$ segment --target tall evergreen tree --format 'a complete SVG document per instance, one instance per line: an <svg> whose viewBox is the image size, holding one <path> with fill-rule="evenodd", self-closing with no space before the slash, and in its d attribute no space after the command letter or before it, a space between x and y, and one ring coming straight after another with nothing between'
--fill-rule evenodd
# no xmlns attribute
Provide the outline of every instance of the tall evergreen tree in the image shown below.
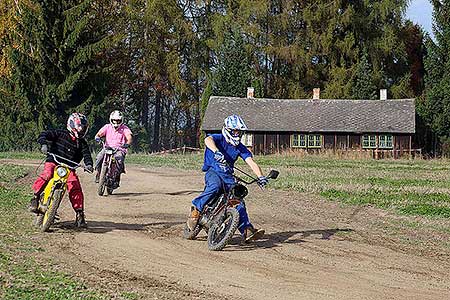
<svg viewBox="0 0 450 300"><path fill-rule="evenodd" d="M443 1L432 1L433 7L433 29L435 40L434 42L429 36L426 43L427 54L425 58L425 68L426 72L425 79L425 94L426 98L420 111L425 119L441 142L449 143L448 138L450 135L450 53L448 49L450 49L450 1L445 0Z"/></svg>
<svg viewBox="0 0 450 300"><path fill-rule="evenodd" d="M7 51L11 68L11 76L0 84L14 104L8 106L10 119L8 123L12 130L22 128L21 141L14 145L21 147L33 145L37 132L48 127L56 127L64 124L67 117L74 109L93 116L101 112L95 108L102 103L108 90L109 79L107 66L104 61L107 50L112 47L114 41L111 29L111 15L115 10L109 10L113 2L96 2L89 0L44 1L30 0L30 4L24 1L17 1L17 27ZM3 103L7 98L1 98Z"/></svg>
<svg viewBox="0 0 450 300"><path fill-rule="evenodd" d="M376 94L377 89L373 82L373 77L371 69L371 65L369 64L367 51L364 47L361 59L358 64L356 70L355 75L352 92L354 99L377 99L377 92Z"/></svg>
<svg viewBox="0 0 450 300"><path fill-rule="evenodd" d="M33 38L41 29L38 17L39 10L36 6L25 1L15 2L8 1L3 3L2 9L8 8L8 13L4 15L2 22L10 21L4 24L10 26L11 31L7 31L6 35L2 35L2 57L5 70L0 77L0 116L4 124L3 129L0 133L0 150L19 149L23 149L30 150L35 139L38 129L38 122L34 121L39 117L38 111L39 107L38 96L40 86L39 83L39 77L34 70L42 67L39 63L39 56L37 44ZM32 23L35 27L31 26Z"/></svg>
<svg viewBox="0 0 450 300"><path fill-rule="evenodd" d="M215 95L225 96L244 97L251 80L250 63L249 65L248 55L244 46L244 42L240 31L236 29L232 29L225 34L223 43L217 53L217 58L218 62L217 66L217 70L215 74L215 81L213 89Z"/></svg>

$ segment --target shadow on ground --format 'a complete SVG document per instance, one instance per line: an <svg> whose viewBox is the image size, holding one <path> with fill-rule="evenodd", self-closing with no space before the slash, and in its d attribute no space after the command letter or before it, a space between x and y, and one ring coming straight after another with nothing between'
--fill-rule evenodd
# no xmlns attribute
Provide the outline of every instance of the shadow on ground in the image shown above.
<svg viewBox="0 0 450 300"><path fill-rule="evenodd" d="M231 246L238 246L229 249L225 248L224 250L235 251L243 251L252 250L258 248L270 248L279 247L283 244L297 244L307 242L305 239L313 235L319 236L319 239L325 240L329 240L332 236L338 232L351 232L355 230L347 228L342 229L338 228L333 229L313 230L297 231L293 231L277 232L266 234L259 240L244 244L243 245L241 237L234 237L229 244Z"/></svg>
<svg viewBox="0 0 450 300"><path fill-rule="evenodd" d="M155 222L139 224L127 223L122 223L107 221L88 221L88 228L84 229L80 229L76 228L73 221L65 221L57 223L53 226L55 230L59 229L66 230L73 230L86 232L93 233L104 233L116 230L139 231L147 232L150 228L161 229L165 229L185 223L183 222Z"/></svg>
<svg viewBox="0 0 450 300"><path fill-rule="evenodd" d="M116 192L109 196L108 197L126 198L127 197L136 197L148 195L168 195L172 196L183 195L188 195L193 194L200 193L203 191L195 190L181 190L183 191L167 192L134 192L124 193Z"/></svg>

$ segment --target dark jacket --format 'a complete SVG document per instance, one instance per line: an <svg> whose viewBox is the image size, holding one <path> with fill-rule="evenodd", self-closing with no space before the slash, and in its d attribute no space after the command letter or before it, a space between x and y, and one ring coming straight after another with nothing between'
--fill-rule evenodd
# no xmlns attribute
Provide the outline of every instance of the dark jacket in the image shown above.
<svg viewBox="0 0 450 300"><path fill-rule="evenodd" d="M48 148L48 152L61 156L71 161L78 163L83 159L86 166L93 165L93 161L91 155L89 147L85 138L77 139L71 136L68 130L61 130L57 129L55 130L48 130L41 133L38 138L38 143L42 145L47 144ZM46 161L47 162L52 162L56 163L51 155L48 155ZM60 160L61 161L70 165L70 163Z"/></svg>

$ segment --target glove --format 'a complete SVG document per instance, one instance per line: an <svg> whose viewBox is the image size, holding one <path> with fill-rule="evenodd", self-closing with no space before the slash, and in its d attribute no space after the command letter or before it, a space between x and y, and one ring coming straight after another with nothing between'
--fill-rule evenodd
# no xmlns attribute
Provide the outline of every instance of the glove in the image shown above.
<svg viewBox="0 0 450 300"><path fill-rule="evenodd" d="M101 138L97 136L95 138L95 142L100 143L101 142Z"/></svg>
<svg viewBox="0 0 450 300"><path fill-rule="evenodd" d="M121 146L126 149L129 148L130 145L127 143L125 143Z"/></svg>
<svg viewBox="0 0 450 300"><path fill-rule="evenodd" d="M260 187L263 188L268 184L268 180L266 176L261 176L259 177L258 178L258 182L257 182Z"/></svg>
<svg viewBox="0 0 450 300"><path fill-rule="evenodd" d="M227 160L226 162L224 155L221 152L217 150L218 151L214 152L214 158L218 163L222 165L226 165L227 164Z"/></svg>
<svg viewBox="0 0 450 300"><path fill-rule="evenodd" d="M86 167L84 168L87 172L92 173L93 173L94 170L92 165L86 165L88 166L84 166Z"/></svg>
<svg viewBox="0 0 450 300"><path fill-rule="evenodd" d="M42 144L41 148L41 152L45 155L49 154L48 153L48 146L46 144Z"/></svg>

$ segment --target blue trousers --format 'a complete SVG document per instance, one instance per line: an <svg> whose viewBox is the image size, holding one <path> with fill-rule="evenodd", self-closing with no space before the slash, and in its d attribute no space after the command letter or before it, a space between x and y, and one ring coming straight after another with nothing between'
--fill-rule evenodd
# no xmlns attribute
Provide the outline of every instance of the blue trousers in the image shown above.
<svg viewBox="0 0 450 300"><path fill-rule="evenodd" d="M191 202L198 209L196 210L202 211L204 207L207 203L215 198L225 191L229 191L231 187L236 183L232 175L224 174L219 174L215 171L213 169L209 169L205 174L205 187L203 192ZM243 201L235 208L238 210L240 217L239 226L238 228L242 235L247 227L253 227L249 220L244 201Z"/></svg>

